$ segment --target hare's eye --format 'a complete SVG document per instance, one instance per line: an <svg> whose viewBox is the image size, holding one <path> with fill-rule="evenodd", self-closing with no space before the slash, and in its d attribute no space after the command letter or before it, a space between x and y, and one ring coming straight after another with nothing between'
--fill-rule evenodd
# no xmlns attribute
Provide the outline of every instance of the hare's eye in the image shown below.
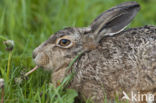
<svg viewBox="0 0 156 103"><path fill-rule="evenodd" d="M59 41L59 45L62 46L67 46L72 42L70 40L66 39L62 39Z"/></svg>

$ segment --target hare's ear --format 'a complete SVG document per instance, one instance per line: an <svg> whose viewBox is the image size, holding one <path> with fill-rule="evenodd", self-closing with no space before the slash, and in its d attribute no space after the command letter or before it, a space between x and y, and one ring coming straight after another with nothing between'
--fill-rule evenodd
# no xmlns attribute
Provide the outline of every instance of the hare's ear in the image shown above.
<svg viewBox="0 0 156 103"><path fill-rule="evenodd" d="M136 15L140 8L139 4L135 2L125 2L106 11L96 18L91 25L91 29L95 36L95 37L97 40L98 41L103 37L107 35L113 35L118 33L124 29L132 20Z"/></svg>

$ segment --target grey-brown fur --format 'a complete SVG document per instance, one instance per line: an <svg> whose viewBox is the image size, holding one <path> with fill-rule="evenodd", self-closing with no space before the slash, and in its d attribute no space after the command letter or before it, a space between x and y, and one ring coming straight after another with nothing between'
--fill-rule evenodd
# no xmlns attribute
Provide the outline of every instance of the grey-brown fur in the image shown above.
<svg viewBox="0 0 156 103"><path fill-rule="evenodd" d="M108 100L114 101L115 97L118 96L120 100L123 95L123 91L129 95L131 91L135 92L144 93L155 93L156 87L156 27L152 26L146 26L137 28L129 29L125 31L122 31L133 19L140 8L139 4L135 2L126 2L114 7L103 13L95 19L91 25L87 27L81 28L66 28L56 33L34 50L33 55L34 60L37 65L45 69L49 70L53 70L52 77L52 83L56 86L64 79L66 75L69 75L67 71L68 64L73 60L78 53L83 52L82 56L74 63L72 72L73 71L77 72L69 86L69 87L77 90L80 94L79 98L84 99L89 98L96 103L103 103L106 95ZM68 42L63 40L71 41L65 45L61 43Z"/></svg>
<svg viewBox="0 0 156 103"><path fill-rule="evenodd" d="M126 30L115 36L111 37L107 37L103 39L97 49L91 51L84 54L77 62L74 66L74 70L76 71L76 76L75 76L71 87L76 89L78 91L83 95L87 97L96 98L95 103L102 103L104 99L104 93L106 94L109 99L115 99L115 95L118 94L119 98L123 96L122 92L124 91L130 94L132 90L133 91L137 93L140 92L148 92L155 93L156 85L156 27L152 26L144 26L146 27L142 27L130 29Z"/></svg>

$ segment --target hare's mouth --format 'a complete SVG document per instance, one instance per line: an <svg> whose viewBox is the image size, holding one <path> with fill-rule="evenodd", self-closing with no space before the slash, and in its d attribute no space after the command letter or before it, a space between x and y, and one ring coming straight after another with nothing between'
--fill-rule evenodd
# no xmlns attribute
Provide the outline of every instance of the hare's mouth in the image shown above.
<svg viewBox="0 0 156 103"><path fill-rule="evenodd" d="M40 68L46 70L44 71L49 71L53 70L52 66L48 64L46 65L42 65L38 64L35 62L36 65Z"/></svg>

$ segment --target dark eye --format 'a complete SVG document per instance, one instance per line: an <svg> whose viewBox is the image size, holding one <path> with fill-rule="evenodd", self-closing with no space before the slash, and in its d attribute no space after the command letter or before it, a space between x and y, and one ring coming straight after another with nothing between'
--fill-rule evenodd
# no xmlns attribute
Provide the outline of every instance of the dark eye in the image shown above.
<svg viewBox="0 0 156 103"><path fill-rule="evenodd" d="M59 41L59 45L62 46L67 46L72 42L70 40L66 39L62 39Z"/></svg>

